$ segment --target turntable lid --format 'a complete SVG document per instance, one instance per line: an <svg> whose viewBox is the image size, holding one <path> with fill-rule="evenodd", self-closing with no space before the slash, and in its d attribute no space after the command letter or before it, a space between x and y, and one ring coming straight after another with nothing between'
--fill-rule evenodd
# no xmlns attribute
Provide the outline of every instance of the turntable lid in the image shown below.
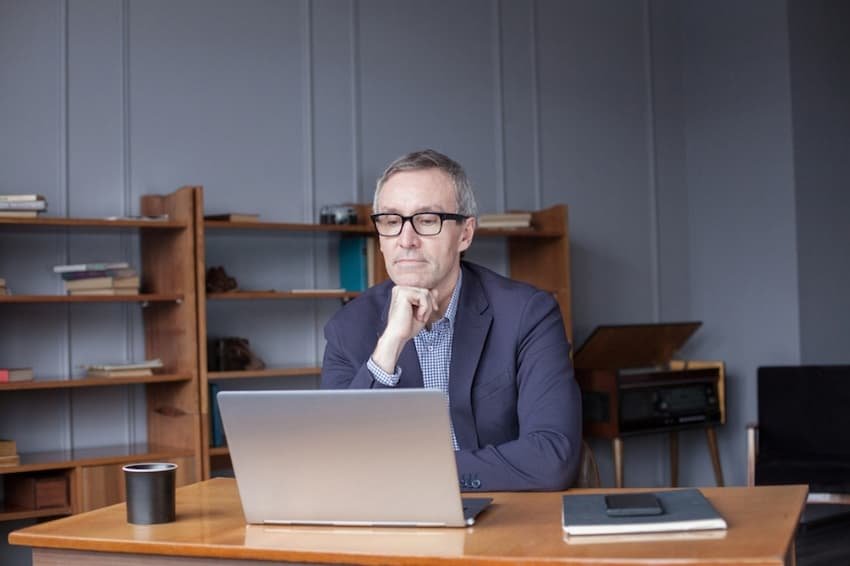
<svg viewBox="0 0 850 566"><path fill-rule="evenodd" d="M701 325L700 320L690 322L634 324L628 325L601 325L596 328L574 355L574 366L578 369L607 369L644 368L660 366L669 363L674 355Z"/></svg>

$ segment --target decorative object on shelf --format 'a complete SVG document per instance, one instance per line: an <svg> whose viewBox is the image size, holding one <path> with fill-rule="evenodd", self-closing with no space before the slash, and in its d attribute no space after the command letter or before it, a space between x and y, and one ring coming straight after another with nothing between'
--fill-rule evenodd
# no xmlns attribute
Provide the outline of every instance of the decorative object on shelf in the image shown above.
<svg viewBox="0 0 850 566"><path fill-rule="evenodd" d="M357 212L356 207L349 205L325 205L320 210L320 224L358 224Z"/></svg>
<svg viewBox="0 0 850 566"><path fill-rule="evenodd" d="M208 371L237 371L265 369L265 362L251 350L248 339L240 337L224 337L209 339L208 356Z"/></svg>
<svg viewBox="0 0 850 566"><path fill-rule="evenodd" d="M69 489L68 478L65 474L60 475L49 473L30 476L11 475L6 478L4 491L6 502L20 508L32 510L69 507Z"/></svg>
<svg viewBox="0 0 850 566"><path fill-rule="evenodd" d="M0 295L10 295L11 293L7 286L6 281L4 278L0 278Z"/></svg>
<svg viewBox="0 0 850 566"><path fill-rule="evenodd" d="M223 266L216 266L208 268L206 275L206 292L213 293L233 291L238 290L238 284L235 278L227 274Z"/></svg>

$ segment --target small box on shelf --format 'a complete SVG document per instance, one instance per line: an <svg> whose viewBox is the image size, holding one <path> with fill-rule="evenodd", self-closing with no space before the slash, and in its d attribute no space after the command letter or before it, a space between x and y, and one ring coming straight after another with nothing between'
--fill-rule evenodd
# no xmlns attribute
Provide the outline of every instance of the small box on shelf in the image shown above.
<svg viewBox="0 0 850 566"><path fill-rule="evenodd" d="M67 475L58 475L53 473L49 475L25 475L13 474L6 476L4 483L5 503L25 509L34 510L69 507L69 484Z"/></svg>

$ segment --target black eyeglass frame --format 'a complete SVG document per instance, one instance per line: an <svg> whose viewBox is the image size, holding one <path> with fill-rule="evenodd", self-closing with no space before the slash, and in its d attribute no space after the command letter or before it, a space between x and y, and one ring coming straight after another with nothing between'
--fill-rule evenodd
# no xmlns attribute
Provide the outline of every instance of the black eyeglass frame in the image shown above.
<svg viewBox="0 0 850 566"><path fill-rule="evenodd" d="M380 236L391 237L395 237L400 235L404 228L404 224L409 221L414 231L421 236L434 236L439 235L442 231L443 223L447 220L452 220L460 222L470 218L470 216L456 213L451 213L422 211L409 216L405 216L397 213L382 213L372 214L370 217L376 230ZM437 216L440 220L440 225L438 231L432 234L423 234L418 231L414 218L422 215L432 215ZM394 234L382 234L378 228L378 218L386 216L393 216L401 219L398 231Z"/></svg>

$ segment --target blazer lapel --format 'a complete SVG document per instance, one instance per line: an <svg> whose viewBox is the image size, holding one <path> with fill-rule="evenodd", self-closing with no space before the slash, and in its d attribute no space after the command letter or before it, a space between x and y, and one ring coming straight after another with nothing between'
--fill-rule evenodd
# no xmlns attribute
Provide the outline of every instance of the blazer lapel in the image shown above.
<svg viewBox="0 0 850 566"><path fill-rule="evenodd" d="M472 385L478 364L492 321L492 313L478 278L470 270L465 268L453 335L452 356L449 379L450 403L451 414L455 434L461 449L478 448L478 439L472 409L471 393Z"/></svg>

